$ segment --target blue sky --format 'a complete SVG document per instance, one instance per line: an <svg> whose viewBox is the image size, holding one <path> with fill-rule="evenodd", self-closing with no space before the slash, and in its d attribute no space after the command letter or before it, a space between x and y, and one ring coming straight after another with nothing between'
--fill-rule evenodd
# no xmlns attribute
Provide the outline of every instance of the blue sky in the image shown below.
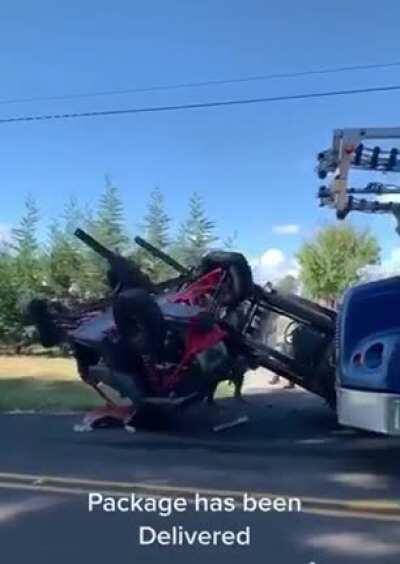
<svg viewBox="0 0 400 564"><path fill-rule="evenodd" d="M0 162L0 184L3 194L0 225L12 225L22 213L24 196L31 191L42 208L43 225L59 212L68 194L75 194L84 202L94 203L102 187L104 174L108 172L121 191L133 231L142 216L148 192L158 184L166 195L168 211L178 222L184 214L188 197L194 189L203 195L210 215L217 223L223 238L237 229L240 247L249 257L260 256L271 247L282 251L287 262L303 240L317 227L334 218L332 212L318 209L315 194L319 182L314 172L315 154L329 145L333 128L351 126L387 126L398 124L399 92L315 100L102 118L1 125ZM385 0L384 9L370 8L367 2L340 0L328 4L315 0L281 2L223 0L183 1L174 0L65 2L4 0L1 7L0 62L1 100L167 84L306 70L335 66L389 62L398 59L400 8L398 0ZM285 79L174 91L150 92L91 99L0 105L0 117L24 114L112 109L274 95L400 84L400 67L390 69L353 72L297 79ZM353 217L355 224L371 224L388 256L398 242L390 218ZM285 235L276 233L275 225L300 225L300 234Z"/></svg>

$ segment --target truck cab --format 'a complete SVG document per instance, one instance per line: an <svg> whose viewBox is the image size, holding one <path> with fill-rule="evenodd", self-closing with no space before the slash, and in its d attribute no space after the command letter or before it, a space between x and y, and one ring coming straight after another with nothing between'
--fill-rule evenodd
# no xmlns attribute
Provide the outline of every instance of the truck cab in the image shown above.
<svg viewBox="0 0 400 564"><path fill-rule="evenodd" d="M338 318L337 345L337 408L339 424L392 435L400 435L400 277L397 276L360 285L350 289L345 295Z"/></svg>

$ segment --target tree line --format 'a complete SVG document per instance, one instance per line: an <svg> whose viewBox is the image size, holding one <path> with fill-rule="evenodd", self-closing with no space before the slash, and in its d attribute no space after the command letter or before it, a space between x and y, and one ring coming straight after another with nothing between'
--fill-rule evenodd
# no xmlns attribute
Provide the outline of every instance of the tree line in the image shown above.
<svg viewBox="0 0 400 564"><path fill-rule="evenodd" d="M51 221L44 242L39 233L40 211L38 204L31 195L26 198L23 214L17 226L12 229L9 240L3 241L0 246L0 343L14 342L20 338L25 323L24 314L27 305L34 296L41 296L62 298L73 295L83 299L100 297L106 289L104 260L97 256L73 235L77 226L85 229L108 248L131 257L156 281L160 281L173 274L170 268L134 244L132 234L127 225L124 208L118 189L107 176L104 188L94 209L80 206L77 200L72 197L67 201L60 216ZM189 198L187 216L178 229L176 234L172 234L172 221L166 210L163 192L157 187L151 191L146 211L141 223L141 233L151 244L169 253L186 267L195 264L207 250L218 240L215 224L208 216L201 196L195 191ZM233 245L233 237L221 243L226 249Z"/></svg>
<svg viewBox="0 0 400 564"><path fill-rule="evenodd" d="M106 266L103 259L97 256L73 235L77 226L85 229L107 247L127 256L131 256L154 281L160 281L175 274L170 268L133 243L132 233L127 225L124 207L117 188L107 176L105 185L95 207L82 207L73 196L67 201L60 216L51 221L45 238L39 234L40 210L33 196L26 197L24 212L17 226L12 229L9 240L0 243L0 344L20 342L26 323L24 313L30 300L38 296L60 299L73 296L79 299L100 298L106 290ZM361 231L348 224L326 226L303 243L297 255L299 266L298 279L290 275L279 281L278 288L285 292L301 291L306 296L334 306L346 288L358 280L359 269L368 264L377 264L380 260L380 250L376 238L367 231ZM195 265L205 253L218 242L218 246L230 249L236 247L236 234L221 243L216 232L216 225L208 216L201 196L195 192L189 198L187 216L178 228L176 233L172 233L172 221L166 210L164 197L160 188L154 188L151 192L140 230L144 238L186 266Z"/></svg>

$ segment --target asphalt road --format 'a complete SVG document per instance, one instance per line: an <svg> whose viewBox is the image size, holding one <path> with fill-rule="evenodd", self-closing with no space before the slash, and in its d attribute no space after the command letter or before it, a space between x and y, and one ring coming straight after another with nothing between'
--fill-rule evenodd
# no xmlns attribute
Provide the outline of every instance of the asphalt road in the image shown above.
<svg viewBox="0 0 400 564"><path fill-rule="evenodd" d="M123 558L125 562L221 562L268 562L272 564L322 564L379 562L398 564L400 557L399 527L400 523L400 484L398 468L400 440L340 429L333 414L316 397L297 391L252 395L244 407L225 401L223 413L201 406L194 408L183 417L171 422L171 428L165 433L138 432L133 434L122 430L106 430L83 433L74 432L73 427L80 419L76 416L3 415L0 419L0 559L8 564L31 562L51 563L94 562L101 564ZM251 533L251 545L243 547L202 547L140 546L138 537L141 524L167 530L178 524L189 530L240 530L249 525ZM91 490L115 496L133 492L138 496L185 497L189 502L187 511L168 517L134 512L124 513L88 512L88 494ZM302 512L244 512L240 500L243 492L257 493L264 497L283 496L299 497L302 502ZM206 497L233 496L237 503L233 512L197 512L191 501L199 490ZM251 418L248 424L219 433L212 432L212 425L244 412Z"/></svg>

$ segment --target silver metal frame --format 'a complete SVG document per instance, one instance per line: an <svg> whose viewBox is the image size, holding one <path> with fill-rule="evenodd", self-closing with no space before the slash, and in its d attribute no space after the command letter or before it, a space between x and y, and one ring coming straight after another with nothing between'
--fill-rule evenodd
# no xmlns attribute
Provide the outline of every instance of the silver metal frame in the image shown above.
<svg viewBox="0 0 400 564"><path fill-rule="evenodd" d="M321 205L336 209L338 218L343 219L348 212L354 210L372 213L392 213L400 219L400 204L393 202L381 202L354 198L353 194L400 194L400 187L376 183L370 184L365 188L358 189L349 187L349 179L350 171L354 166L353 162L356 150L364 140L373 139L379 140L400 139L400 127L381 128L358 128L338 129L334 131L332 144L331 148L320 154L317 170L320 179L333 174L331 182L320 190L319 196ZM360 165L354 168L372 170L368 167ZM400 172L399 166L392 172ZM379 191L375 188L380 185Z"/></svg>

